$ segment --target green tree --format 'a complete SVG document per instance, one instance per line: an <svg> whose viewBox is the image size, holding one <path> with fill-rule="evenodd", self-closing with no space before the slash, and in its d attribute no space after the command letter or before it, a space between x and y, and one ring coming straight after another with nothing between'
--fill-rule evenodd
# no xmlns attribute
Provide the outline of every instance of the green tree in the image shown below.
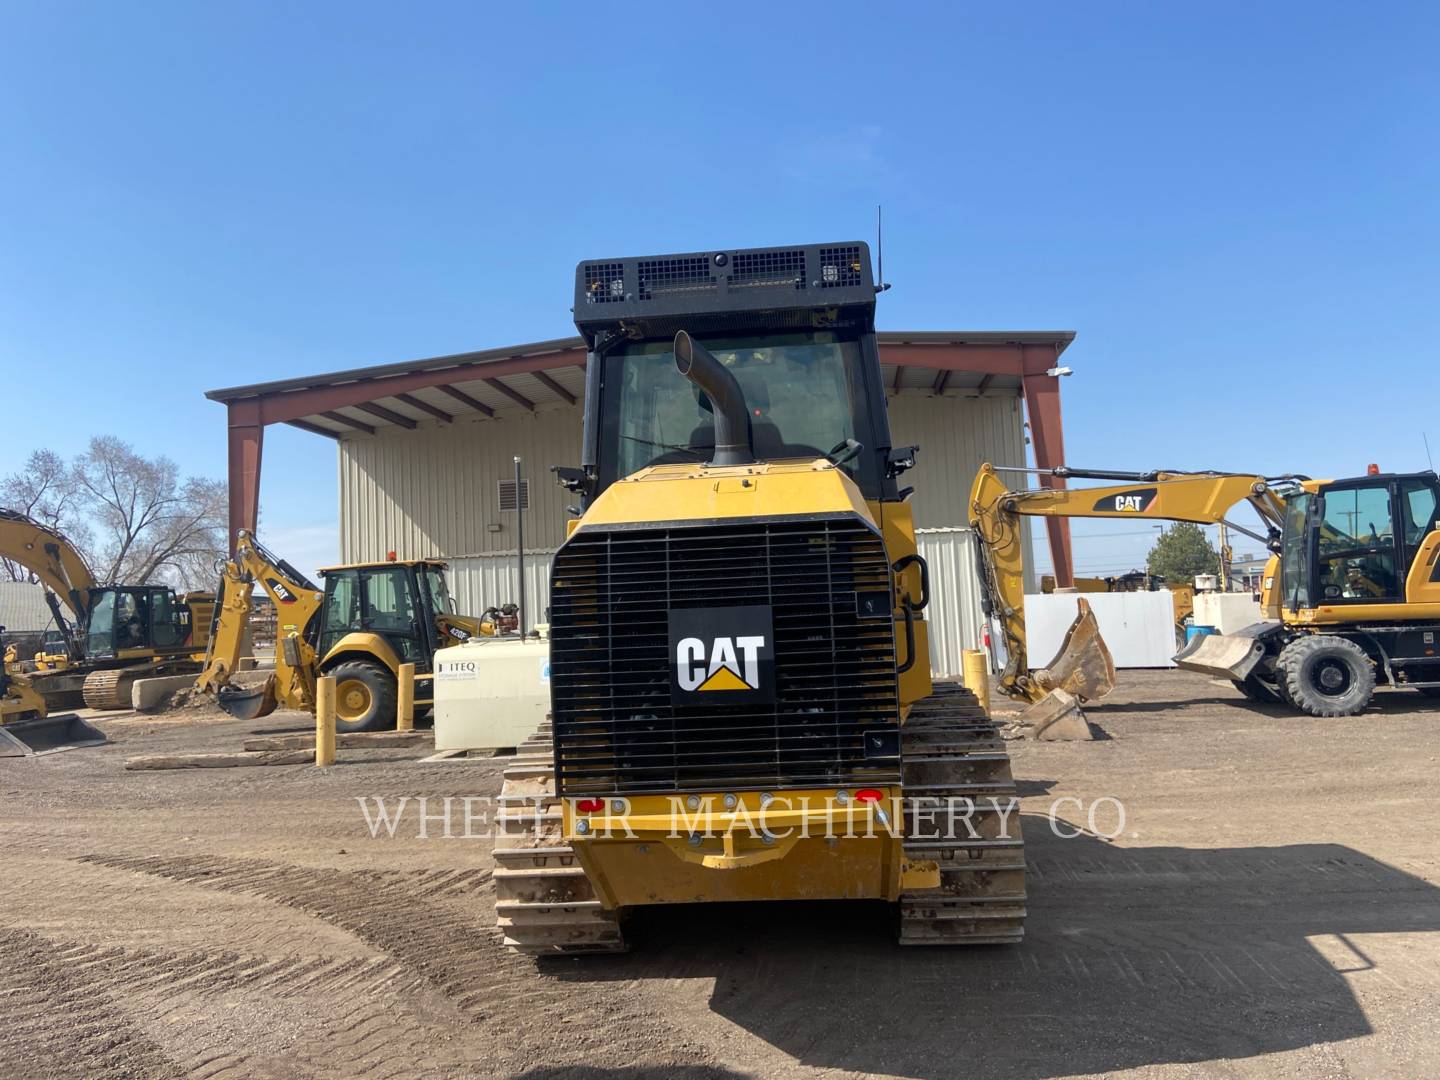
<svg viewBox="0 0 1440 1080"><path fill-rule="evenodd" d="M1219 554L1209 541L1203 529L1198 525L1186 522L1177 522L1160 534L1147 557L1147 571L1163 578L1169 584L1191 584L1197 574L1220 574Z"/></svg>

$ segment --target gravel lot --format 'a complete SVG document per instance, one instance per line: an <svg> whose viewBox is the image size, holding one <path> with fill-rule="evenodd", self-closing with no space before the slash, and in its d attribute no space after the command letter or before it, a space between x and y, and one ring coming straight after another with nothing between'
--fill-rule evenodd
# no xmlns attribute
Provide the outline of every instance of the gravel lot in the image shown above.
<svg viewBox="0 0 1440 1080"><path fill-rule="evenodd" d="M438 818L423 840L410 802L393 837L372 838L356 798L485 797L499 792L500 760L465 764L420 764L413 749L343 753L338 766L126 773L131 754L237 747L249 731L293 727L307 718L279 713L260 726L188 710L175 719L122 719L106 723L114 742L35 760L0 759L0 1077L1440 1076L1440 837L1433 799L1440 715L1416 694L1384 693L1360 719L1317 722L1244 702L1239 695L1193 674L1126 672L1116 693L1091 713L1106 737L1088 744L1013 743L1032 867L1028 940L1020 948L898 951L884 906L852 903L655 909L635 919L636 951L622 957L536 963L501 951L494 929L489 840L442 836ZM1122 800L1125 829L1111 841L1087 834L1062 838L1050 821L1084 824L1096 800ZM1111 833L1118 822L1113 802L1100 801L1096 829ZM452 804L452 832L464 831L461 804Z"/></svg>

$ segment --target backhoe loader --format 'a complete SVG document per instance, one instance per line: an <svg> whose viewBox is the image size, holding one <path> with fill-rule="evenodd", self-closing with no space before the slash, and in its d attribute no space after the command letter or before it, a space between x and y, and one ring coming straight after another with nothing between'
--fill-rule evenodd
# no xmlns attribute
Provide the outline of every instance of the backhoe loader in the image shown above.
<svg viewBox="0 0 1440 1080"><path fill-rule="evenodd" d="M22 565L39 579L66 644L62 654L38 654L34 660L20 663L32 689L42 696L51 710L84 704L95 709L129 709L134 680L155 676L183 674L200 669L215 601L210 593L177 593L170 586L99 584L78 550L63 534L23 514L0 508L0 556Z"/></svg>
<svg viewBox="0 0 1440 1080"><path fill-rule="evenodd" d="M615 952L626 948L624 913L640 905L749 900L879 899L893 903L902 945L1018 942L1025 914L1025 864L1009 758L982 702L957 685L931 685L925 618L930 583L900 476L915 463L916 447L892 447L874 327L876 291L866 244L848 243L586 261L577 267L574 318L589 347L582 462L556 471L581 502L552 566L549 672L552 716L506 771L494 858L498 923L510 948L531 954Z"/></svg>
<svg viewBox="0 0 1440 1080"><path fill-rule="evenodd" d="M340 566L321 570L323 589L287 562L270 553L252 534L241 530L234 555L223 568L219 590L219 613L196 689L214 694L222 710L244 720L268 715L278 707L315 711L315 679L324 674L336 678L336 727L341 732L373 731L395 725L400 664L413 663L418 676L431 674L435 650L466 641L482 631L480 620L454 614L445 576L446 563L434 560L401 560ZM244 655L253 589L257 583L277 608L277 636L273 671L259 687L246 687L232 681ZM433 701L430 678L416 681L416 706L428 707Z"/></svg>
<svg viewBox="0 0 1440 1080"><path fill-rule="evenodd" d="M1000 620L1008 656L998 687L1011 696L1036 703L1068 679L1092 677L1104 667L1098 628L1083 612L1050 670L1029 674L1023 611L1020 538L1023 516L1122 518L1219 523L1239 501L1249 502L1267 528L1263 537L1230 521L1229 526L1265 543L1273 552L1265 573L1261 604L1267 619L1236 634L1197 637L1174 658L1179 667L1230 680L1251 700L1286 703L1317 718L1350 715L1365 709L1377 683L1413 687L1428 696L1440 696L1440 533L1437 523L1440 483L1433 472L1326 480L1219 473L1050 470L1056 477L1127 481L1118 486L1010 491L988 463L978 473L971 491L971 523L978 537L985 610ZM1104 696L1098 676L1084 697Z"/></svg>

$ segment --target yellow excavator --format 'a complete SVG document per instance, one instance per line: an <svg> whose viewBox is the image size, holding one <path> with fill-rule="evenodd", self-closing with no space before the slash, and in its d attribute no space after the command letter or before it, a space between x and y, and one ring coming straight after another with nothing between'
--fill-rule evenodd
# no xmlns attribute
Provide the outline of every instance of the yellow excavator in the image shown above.
<svg viewBox="0 0 1440 1080"><path fill-rule="evenodd" d="M1051 668L1031 674L1026 651L1020 542L1024 516L1123 518L1218 523L1241 501L1249 502L1268 530L1263 537L1231 521L1228 526L1267 544L1273 553L1265 573L1264 620L1236 634L1198 636L1175 657L1178 667L1231 680L1251 700L1286 703L1315 717L1349 716L1367 707L1377 682L1440 697L1440 529L1436 526L1440 487L1434 472L1382 475L1377 469L1362 477L1340 480L1168 471L1137 473L1059 469L1046 471L1056 477L1124 481L1116 486L1011 491L988 463L978 473L971 491L971 523L978 537L985 608L1001 623L1008 659L998 687L1011 696L1037 703L1056 687L1088 699L1104 695L1106 657L1094 616L1083 610Z"/></svg>
<svg viewBox="0 0 1440 1080"><path fill-rule="evenodd" d="M551 569L549 674L552 716L505 772L494 871L499 925L510 948L533 954L614 952L626 948L624 915L641 905L726 901L879 899L894 904L900 944L1003 944L1021 939L1025 912L1025 864L1009 758L983 704L961 686L932 685L925 618L930 586L901 475L915 463L916 447L892 447L874 327L876 291L866 244L846 243L586 261L578 266L573 313L589 350L582 462L556 472L581 502Z"/></svg>
<svg viewBox="0 0 1440 1080"><path fill-rule="evenodd" d="M97 709L129 709L134 680L148 677L183 674L199 669L208 639L215 598L210 593L177 593L169 586L99 584L79 551L63 534L21 513L0 508L0 555L32 571L46 591L46 597L65 642L63 653L43 653L19 665L33 690L42 696L51 710L82 705Z"/></svg>
<svg viewBox="0 0 1440 1080"><path fill-rule="evenodd" d="M314 711L316 677L328 674L336 679L336 727L341 733L380 730L395 724L400 665L413 663L418 677L431 674L435 651L484 632L480 620L455 614L445 578L446 563L434 560L400 560L339 566L322 570L323 589L286 561L272 554L249 532L240 531L235 552L222 571L219 593L219 613L196 689L214 695L222 710L244 720L268 715L278 707ZM273 672L258 686L243 686L234 680L246 650L253 591L257 583L275 606L278 620ZM431 680L423 677L416 682L416 707L432 704Z"/></svg>

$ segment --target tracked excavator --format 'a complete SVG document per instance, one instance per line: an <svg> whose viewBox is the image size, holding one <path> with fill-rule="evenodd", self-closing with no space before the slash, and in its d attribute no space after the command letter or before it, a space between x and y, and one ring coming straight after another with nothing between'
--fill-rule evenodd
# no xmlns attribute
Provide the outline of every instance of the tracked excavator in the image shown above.
<svg viewBox="0 0 1440 1080"><path fill-rule="evenodd" d="M902 945L1016 943L1025 917L1025 862L1010 761L983 702L959 685L931 685L925 617L930 586L901 475L915 463L916 447L892 447L874 327L876 291L866 244L846 243L585 261L577 268L574 313L588 350L582 463L556 471L581 504L553 561L550 622L551 717L506 770L494 859L498 924L510 948L535 955L623 951L626 913L643 905L721 901L877 899L892 903Z"/></svg>
<svg viewBox="0 0 1440 1080"><path fill-rule="evenodd" d="M323 568L323 589L286 561L272 554L248 531L240 531L234 554L223 569L219 590L219 614L196 689L213 695L224 711L243 720L266 716L278 707L314 711L316 678L324 674L336 678L336 727L341 733L380 730L395 724L400 664L411 663L420 677L432 673L435 651L485 632L480 620L455 614L445 577L446 564L436 560L395 560ZM234 679L244 655L254 587L258 584L276 607L278 628L273 671L257 686L246 686ZM432 702L430 678L416 679L416 707L429 707Z"/></svg>
<svg viewBox="0 0 1440 1080"><path fill-rule="evenodd" d="M1230 521L1229 526L1266 544L1273 553L1264 576L1263 621L1232 635L1209 635L1192 640L1175 658L1178 667L1231 680L1246 697L1260 702L1282 702L1319 718L1352 715L1368 705L1376 683L1412 687L1429 696L1440 696L1440 535L1436 513L1440 487L1433 472L1316 481L1306 477L1164 471L1133 473L1062 468L1045 472L1059 478L1123 481L1103 487L1010 490L988 463L978 473L971 491L971 523L976 532L986 612L999 620L1008 657L998 687L1012 697L1038 703L1057 688L1093 700L1113 688L1113 670L1092 614L1085 607L1050 668L1030 673L1026 648L1020 538L1024 516L1120 518L1219 523L1242 501L1252 506L1267 531L1263 536Z"/></svg>
<svg viewBox="0 0 1440 1080"><path fill-rule="evenodd" d="M177 594L170 586L99 584L78 550L62 533L18 512L0 509L0 555L26 568L38 578L64 640L63 652L41 654L19 665L33 690L42 696L51 710L85 705L97 709L130 709L132 688L136 679L198 671L209 635L214 603L212 594L195 592Z"/></svg>

